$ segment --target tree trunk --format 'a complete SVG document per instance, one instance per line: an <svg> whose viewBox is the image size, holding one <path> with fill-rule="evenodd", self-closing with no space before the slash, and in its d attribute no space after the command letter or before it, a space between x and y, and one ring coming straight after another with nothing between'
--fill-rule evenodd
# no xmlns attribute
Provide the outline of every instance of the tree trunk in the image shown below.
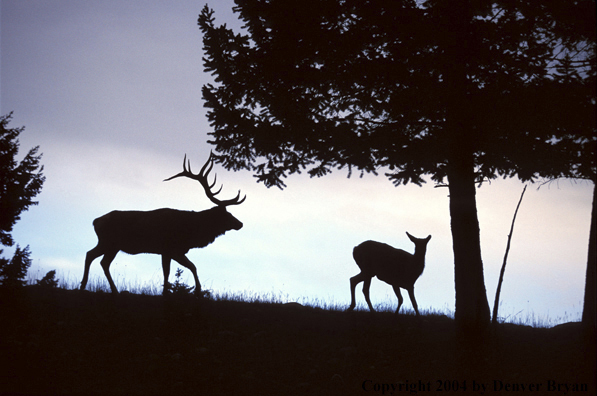
<svg viewBox="0 0 597 396"><path fill-rule="evenodd" d="M480 232L476 204L475 167L474 154L476 150L475 145L479 132L472 124L475 114L471 114L473 97L470 92L476 92L475 84L469 80L469 65L474 64L473 60L477 53L477 48L472 45L475 37L472 22L476 13L467 0L452 2L444 2L441 11L445 13L441 20L449 21L449 25L440 28L447 33L442 69L445 88L443 92L446 107L444 129L444 137L448 151L447 164L447 174L450 196L450 210L454 257L456 302L455 317L458 326L468 338L480 334L490 325L490 311L485 289L480 244Z"/></svg>
<svg viewBox="0 0 597 396"><path fill-rule="evenodd" d="M596 277L597 262L596 251L597 237L595 233L596 213L597 212L596 208L597 204L596 200L597 184L595 184L594 187L593 204L592 209L590 231L588 251L588 257L586 274L585 287L584 303L582 319L582 323L590 330L595 331L597 326L596 321L596 298L597 300L596 285L597 280Z"/></svg>
<svg viewBox="0 0 597 396"><path fill-rule="evenodd" d="M472 154L462 153L451 161L448 177L450 196L450 210L454 257L456 304L455 317L457 324L461 329L476 332L484 330L490 324L490 311L485 288L480 243L480 229L477 215L474 167Z"/></svg>

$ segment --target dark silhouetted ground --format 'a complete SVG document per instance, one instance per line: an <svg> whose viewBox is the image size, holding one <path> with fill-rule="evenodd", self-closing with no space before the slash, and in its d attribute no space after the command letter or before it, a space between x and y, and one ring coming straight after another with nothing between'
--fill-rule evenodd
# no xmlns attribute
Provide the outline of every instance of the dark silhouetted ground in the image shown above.
<svg viewBox="0 0 597 396"><path fill-rule="evenodd" d="M445 316L395 316L391 313L347 312L326 311L293 304L246 303L124 294L118 295L28 287L18 293L0 293L0 348L1 354L0 393L40 394L213 395L403 395L458 394L570 394L595 395L595 341L585 341L578 323L543 329L504 324L480 343L471 343L457 338L453 321Z"/></svg>

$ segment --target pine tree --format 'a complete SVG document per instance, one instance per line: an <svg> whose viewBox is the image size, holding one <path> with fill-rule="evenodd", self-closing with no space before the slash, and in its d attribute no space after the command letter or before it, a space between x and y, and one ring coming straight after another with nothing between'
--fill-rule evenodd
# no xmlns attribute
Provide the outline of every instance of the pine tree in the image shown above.
<svg viewBox="0 0 597 396"><path fill-rule="evenodd" d="M14 225L19 219L22 212L28 210L29 206L38 204L33 199L41 190L45 178L42 173L44 167L40 165L41 154L37 154L39 147L33 147L19 164L15 158L18 153L19 145L18 136L25 128L9 128L8 125L12 117L12 112L7 115L0 117L0 244L11 247L14 243L11 233ZM18 245L11 261L0 256L0 282L3 286L16 287L25 284L24 278L31 263L29 245L22 250ZM0 248L0 254L4 251Z"/></svg>
<svg viewBox="0 0 597 396"><path fill-rule="evenodd" d="M33 199L38 195L45 180L43 173L43 167L40 163L41 154L37 154L40 146L33 147L19 163L16 159L19 148L19 142L18 137L25 127L9 129L8 125L12 117L12 112L7 115L0 117L0 245L12 246L14 241L11 235L14 225L20 218L21 213L28 210L29 206L38 204Z"/></svg>
<svg viewBox="0 0 597 396"><path fill-rule="evenodd" d="M476 203L476 184L499 177L517 177L524 182L546 177L573 177L577 167L595 169L589 153L595 153L594 47L589 45L594 29L595 4L592 0L539 2L527 0L481 2L474 0L441 1L381 0L306 1L238 0L235 9L245 26L240 34L225 26L216 26L213 11L206 6L199 16L198 24L203 34L205 70L215 75L215 84L206 84L202 91L205 100L219 161L228 169L250 169L263 184L283 188L286 175L306 171L311 176L325 176L334 168L376 173L381 170L396 185L431 181L449 188L451 225L455 266L456 319L463 327L477 329L488 325L490 316L484 281Z"/></svg>

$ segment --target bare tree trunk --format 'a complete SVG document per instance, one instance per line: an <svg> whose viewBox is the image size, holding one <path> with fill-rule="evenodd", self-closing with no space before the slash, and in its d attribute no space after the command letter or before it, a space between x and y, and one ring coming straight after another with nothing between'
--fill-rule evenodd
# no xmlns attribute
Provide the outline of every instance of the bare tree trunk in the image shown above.
<svg viewBox="0 0 597 396"><path fill-rule="evenodd" d="M467 1L459 0L445 10L450 14L450 34L447 38L448 43L445 53L445 63L442 68L447 91L451 95L446 104L444 138L448 149L447 174L450 196L450 211L454 258L455 278L455 317L457 325L462 334L469 340L484 333L490 322L490 311L484 281L480 241L480 231L476 203L476 188L475 159L474 154L477 150L476 143L480 132L474 128L471 121L476 116L471 113L473 97L470 93L471 84L468 65L472 63L477 49L471 47L469 37L474 28L472 24L474 12Z"/></svg>
<svg viewBox="0 0 597 396"><path fill-rule="evenodd" d="M506 249L501 269L497 288L495 298L493 311L492 324L497 324L497 317L500 293L506 266L508 254L510 249L511 240L513 232L516 217L525 192L528 185L525 185L521 194L519 201L515 210L511 226L510 232L508 236Z"/></svg>
<svg viewBox="0 0 597 396"><path fill-rule="evenodd" d="M484 282L483 267L480 244L480 229L477 215L474 167L472 155L462 155L450 165L449 182L451 227L452 231L455 273L455 285L456 303L455 318L459 327L466 332L474 334L485 329L490 324L490 312Z"/></svg>
<svg viewBox="0 0 597 396"><path fill-rule="evenodd" d="M597 212L596 208L597 204L596 200L597 184L594 184L594 190L589 240L587 268L586 273L585 288L584 303L582 321L586 328L594 332L597 326L596 321L596 301L597 295L596 291L597 287L596 284L597 280L596 278L597 260L596 253L597 237L595 233L596 217Z"/></svg>

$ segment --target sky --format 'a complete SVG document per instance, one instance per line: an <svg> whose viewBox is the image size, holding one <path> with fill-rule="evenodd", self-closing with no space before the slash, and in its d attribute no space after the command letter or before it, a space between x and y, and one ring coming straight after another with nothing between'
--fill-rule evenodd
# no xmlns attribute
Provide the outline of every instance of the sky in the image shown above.
<svg viewBox="0 0 597 396"><path fill-rule="evenodd" d="M23 214L12 235L21 246L30 245L33 262L30 272L39 279L52 268L74 288L82 278L85 254L98 243L91 221L112 210L149 210L164 207L198 211L213 207L196 181L180 178L166 183L162 180L181 171L183 155L187 155L196 169L205 162L212 147L207 142L210 129L201 97L201 86L214 80L202 67L202 37L196 22L204 2L181 0L1 0L0 113L15 112L9 127L26 127L20 138L20 159L32 147L40 145L46 181L37 199L39 204ZM395 187L384 175L347 178L345 169L319 179L297 174L286 179L287 189L265 188L248 171L230 172L216 165L219 183L224 183L221 198L233 198L239 190L248 197L245 202L228 210L245 225L240 231L230 231L207 247L190 251L187 257L196 264L201 285L217 293L275 295L287 301L317 301L346 306L350 303L349 278L360 272L352 257L352 248L366 240L380 241L413 253L414 247L404 232L422 238L432 234L427 250L425 270L414 287L419 309L443 311L455 309L454 272L447 188L434 188L433 183ZM500 316L516 319L535 318L549 320L551 324L581 319L593 187L592 183L563 180L542 186L530 184L518 212L501 295ZM490 308L493 303L512 218L524 184L515 179L486 182L477 192L485 282ZM121 291L129 284L163 283L160 257L153 255L128 255L119 252L110 270ZM216 23L240 27L229 0L208 3L215 11ZM398 303L390 286L376 279L370 285L373 305ZM104 278L98 258L91 266L91 278ZM357 303L365 308L360 284L357 289ZM191 273L186 269L182 279L193 285ZM404 292L406 309L413 307ZM170 281L178 265L173 263Z"/></svg>

